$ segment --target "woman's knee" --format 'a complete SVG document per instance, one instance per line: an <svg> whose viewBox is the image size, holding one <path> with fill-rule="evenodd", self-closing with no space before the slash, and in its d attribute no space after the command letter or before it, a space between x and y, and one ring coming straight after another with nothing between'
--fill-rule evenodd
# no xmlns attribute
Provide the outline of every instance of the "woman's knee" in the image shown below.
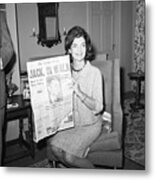
<svg viewBox="0 0 155 180"><path fill-rule="evenodd" d="M75 159L76 159L74 155L70 154L65 152L64 154L64 158L65 162L72 165L73 163L74 165Z"/></svg>
<svg viewBox="0 0 155 180"><path fill-rule="evenodd" d="M53 153L57 153L59 149L55 146L51 145L50 144L51 150Z"/></svg>
<svg viewBox="0 0 155 180"><path fill-rule="evenodd" d="M50 144L50 149L52 153L54 156L54 158L55 156L57 160L61 159L63 156L63 151L59 148L55 146L51 145Z"/></svg>

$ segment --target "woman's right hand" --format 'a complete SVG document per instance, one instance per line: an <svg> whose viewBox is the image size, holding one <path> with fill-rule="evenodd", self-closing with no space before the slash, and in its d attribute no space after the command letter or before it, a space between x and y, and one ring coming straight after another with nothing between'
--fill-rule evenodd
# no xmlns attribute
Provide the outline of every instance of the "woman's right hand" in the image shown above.
<svg viewBox="0 0 155 180"><path fill-rule="evenodd" d="M80 96L81 90L80 91L80 86L74 79L72 80L73 86L73 92L78 96Z"/></svg>

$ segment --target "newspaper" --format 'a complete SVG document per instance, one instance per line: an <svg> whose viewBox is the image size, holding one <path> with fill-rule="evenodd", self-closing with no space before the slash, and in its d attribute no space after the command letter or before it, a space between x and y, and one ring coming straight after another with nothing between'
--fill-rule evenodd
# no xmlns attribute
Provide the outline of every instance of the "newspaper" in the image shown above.
<svg viewBox="0 0 155 180"><path fill-rule="evenodd" d="M64 129L73 127L74 123L72 119L72 91L73 93L72 84L71 73L69 57L67 54L63 56L59 56L42 59L29 62L27 62L27 68L29 85L30 89L31 103L33 112L34 132L34 141L37 142L44 138L49 136L59 131Z"/></svg>

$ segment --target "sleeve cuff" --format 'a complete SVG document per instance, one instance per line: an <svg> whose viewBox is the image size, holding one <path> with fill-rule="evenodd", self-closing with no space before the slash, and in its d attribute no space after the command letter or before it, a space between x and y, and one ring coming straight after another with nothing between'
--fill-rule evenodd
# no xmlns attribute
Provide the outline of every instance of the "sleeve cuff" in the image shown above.
<svg viewBox="0 0 155 180"><path fill-rule="evenodd" d="M99 105L97 106L96 106L95 110L93 110L94 115L96 115L100 113L103 109L103 105Z"/></svg>
<svg viewBox="0 0 155 180"><path fill-rule="evenodd" d="M4 69L3 68L3 65L2 58L0 58L0 70Z"/></svg>

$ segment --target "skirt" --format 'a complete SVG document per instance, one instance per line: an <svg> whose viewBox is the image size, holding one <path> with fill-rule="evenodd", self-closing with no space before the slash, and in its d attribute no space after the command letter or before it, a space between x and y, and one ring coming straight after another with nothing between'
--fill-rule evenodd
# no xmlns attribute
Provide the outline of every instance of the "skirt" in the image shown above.
<svg viewBox="0 0 155 180"><path fill-rule="evenodd" d="M102 127L102 123L100 120L93 124L85 126L80 126L64 130L59 132L53 136L49 138L48 142L53 146L55 146L75 156L82 158L86 157L87 154L90 146L98 137L100 135Z"/></svg>

